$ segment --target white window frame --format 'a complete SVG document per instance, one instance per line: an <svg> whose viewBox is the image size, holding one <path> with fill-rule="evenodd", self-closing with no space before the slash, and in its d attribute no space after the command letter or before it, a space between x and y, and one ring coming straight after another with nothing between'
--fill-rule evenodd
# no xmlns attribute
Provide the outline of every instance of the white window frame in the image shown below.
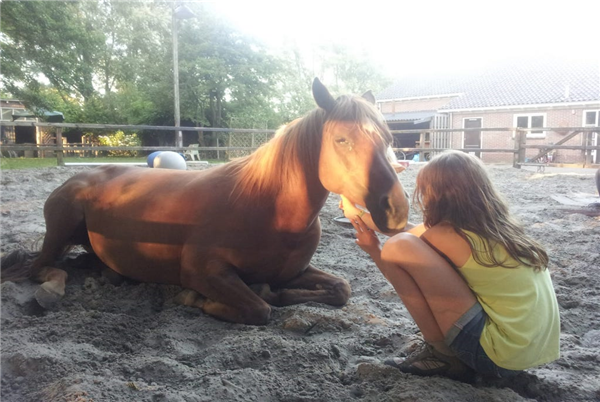
<svg viewBox="0 0 600 402"><path fill-rule="evenodd" d="M13 112L14 114L14 110L13 108L3 107L4 108L0 108L0 120L3 121L11 121L11 119L4 119L4 113L10 111L12 115Z"/></svg>
<svg viewBox="0 0 600 402"><path fill-rule="evenodd" d="M600 109L588 109L590 110L585 110L583 111L582 122L582 127L600 127ZM591 124L586 123L586 116L588 112L595 112L596 114L596 120L595 124Z"/></svg>
<svg viewBox="0 0 600 402"><path fill-rule="evenodd" d="M537 117L541 116L543 118L543 122L542 127L546 127L547 118L546 113L524 113L520 114L513 114L513 123L515 128L517 128L517 122L519 117L528 117L528 127L526 128L531 128L531 117ZM526 138L531 139L542 139L546 138L546 131L541 129L542 133L537 133L527 132Z"/></svg>
<svg viewBox="0 0 600 402"><path fill-rule="evenodd" d="M3 119L4 113L8 111L10 111L12 116L13 113L17 112L24 111L27 109L23 108L2 107L1 109L0 107L0 121L12 121L12 118L10 119ZM33 117L26 117L19 121L33 121L37 122L39 118Z"/></svg>
<svg viewBox="0 0 600 402"><path fill-rule="evenodd" d="M582 127L600 127L600 109L590 109L586 110L583 110L582 121ZM588 112L596 112L596 120L594 124L586 123L586 116ZM597 145L600 140L600 135L597 131L592 138L592 145ZM596 156L597 151L595 150L591 151L592 157L592 161L596 160Z"/></svg>

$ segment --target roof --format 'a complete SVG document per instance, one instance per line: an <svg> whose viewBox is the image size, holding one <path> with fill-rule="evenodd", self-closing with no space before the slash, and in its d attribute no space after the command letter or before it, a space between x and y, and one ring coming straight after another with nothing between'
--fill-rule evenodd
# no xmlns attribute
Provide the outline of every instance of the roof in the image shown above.
<svg viewBox="0 0 600 402"><path fill-rule="evenodd" d="M393 122L398 121L409 122L413 122L416 124L428 121L436 114L436 110L431 110L427 111L405 112L384 114L386 122Z"/></svg>
<svg viewBox="0 0 600 402"><path fill-rule="evenodd" d="M15 99L0 99L0 106L1 106L5 108L25 108L24 104L19 100Z"/></svg>
<svg viewBox="0 0 600 402"><path fill-rule="evenodd" d="M458 94L464 92L468 87L469 82L474 77L464 74L455 74L451 75L415 75L407 76L382 91L376 95L376 100L385 100L409 98L446 96L452 94Z"/></svg>
<svg viewBox="0 0 600 402"><path fill-rule="evenodd" d="M12 113L12 120L14 121L20 118L30 118L35 117L42 118L48 122L59 122L59 123L64 121L64 116L62 112L54 111L48 111L44 109L39 109L36 113L26 110L20 111L16 111Z"/></svg>
<svg viewBox="0 0 600 402"><path fill-rule="evenodd" d="M439 110L470 109L494 107L600 101L600 59L586 59L573 60L542 58L528 61L519 59L515 61L498 63L477 72L430 76L406 76L376 95L376 100L384 100L441 96L455 94L454 99Z"/></svg>

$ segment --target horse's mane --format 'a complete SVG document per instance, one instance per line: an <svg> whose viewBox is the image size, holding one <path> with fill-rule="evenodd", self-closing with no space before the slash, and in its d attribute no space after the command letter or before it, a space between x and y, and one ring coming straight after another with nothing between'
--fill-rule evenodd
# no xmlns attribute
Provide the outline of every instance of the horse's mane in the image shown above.
<svg viewBox="0 0 600 402"><path fill-rule="evenodd" d="M322 135L325 124L335 124L339 122L355 122L357 128L364 134L372 138L374 134L378 136L387 144L391 143L392 137L381 115L374 106L360 97L342 96L337 99L336 107L329 113L320 108L316 108L303 117L295 120L277 130L274 137L247 157L231 162L232 166L237 177L232 195L235 199L256 194L275 196L283 185L294 182L309 170L313 169L315 174L318 174L318 166L321 147Z"/></svg>

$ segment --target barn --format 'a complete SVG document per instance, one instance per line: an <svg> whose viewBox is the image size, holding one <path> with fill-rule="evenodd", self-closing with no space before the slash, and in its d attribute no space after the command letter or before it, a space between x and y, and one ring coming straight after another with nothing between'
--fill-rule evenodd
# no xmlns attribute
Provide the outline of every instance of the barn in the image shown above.
<svg viewBox="0 0 600 402"><path fill-rule="evenodd" d="M477 128L489 129L518 127L534 129L527 134L527 144L583 145L598 146L598 132L578 133L565 128L576 127L600 127L600 58L576 59L561 58L515 59L464 72L432 75L423 74L403 77L376 95L378 105L391 129L405 131L394 135L396 148L426 147L441 148L507 149L514 148L514 131L478 131ZM594 150L582 156L582 151L559 149L552 154L554 162L571 163L581 163L584 157L588 163L600 163L600 154ZM484 152L474 152L487 163L499 163L510 162L513 156L508 153ZM437 132L432 129L460 129L471 128L467 131ZM530 149L528 155L536 154L536 150ZM420 131L432 128L431 132Z"/></svg>
<svg viewBox="0 0 600 402"><path fill-rule="evenodd" d="M53 132L46 127L28 126L7 126L3 124L0 129L0 138L1 144L23 144L36 145L51 144L55 143ZM0 103L1 121L26 121L37 122L41 120L48 122L60 123L64 121L64 117L63 113L55 111L39 110L34 111L28 110L21 101L14 99L1 99ZM20 156L33 157L37 151L20 151Z"/></svg>

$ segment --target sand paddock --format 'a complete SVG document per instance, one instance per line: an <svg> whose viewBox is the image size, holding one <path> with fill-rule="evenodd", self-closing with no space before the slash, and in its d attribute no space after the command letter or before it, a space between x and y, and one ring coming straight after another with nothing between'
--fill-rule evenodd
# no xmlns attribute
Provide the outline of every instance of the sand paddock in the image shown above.
<svg viewBox="0 0 600 402"><path fill-rule="evenodd" d="M509 382L479 382L469 385L442 378L422 378L406 375L379 363L385 358L410 352L418 343L421 335L393 290L364 252L353 243L353 230L332 221L339 214L337 196L331 195L321 214L323 233L321 243L313 259L314 265L348 279L354 291L348 304L342 308L308 304L274 309L269 325L259 327L219 322L196 309L172 303L178 287L127 281L118 286L111 285L84 263L66 268L70 274L64 299L54 311L43 311L31 298L37 284L7 282L2 285L1 347L2 401L466 401L600 401L600 218L570 211L579 208L562 204L550 196L581 194L597 197L592 170L575 172L557 170L543 174L501 166L489 166L492 179L509 200L514 213L526 224L528 232L546 246L551 257L551 270L562 314L561 359L545 366L528 370ZM2 171L1 220L2 255L19 247L30 247L44 232L42 205L51 191L75 173L89 167ZM418 166L412 165L399 176L411 193ZM413 211L412 220L420 220Z"/></svg>

